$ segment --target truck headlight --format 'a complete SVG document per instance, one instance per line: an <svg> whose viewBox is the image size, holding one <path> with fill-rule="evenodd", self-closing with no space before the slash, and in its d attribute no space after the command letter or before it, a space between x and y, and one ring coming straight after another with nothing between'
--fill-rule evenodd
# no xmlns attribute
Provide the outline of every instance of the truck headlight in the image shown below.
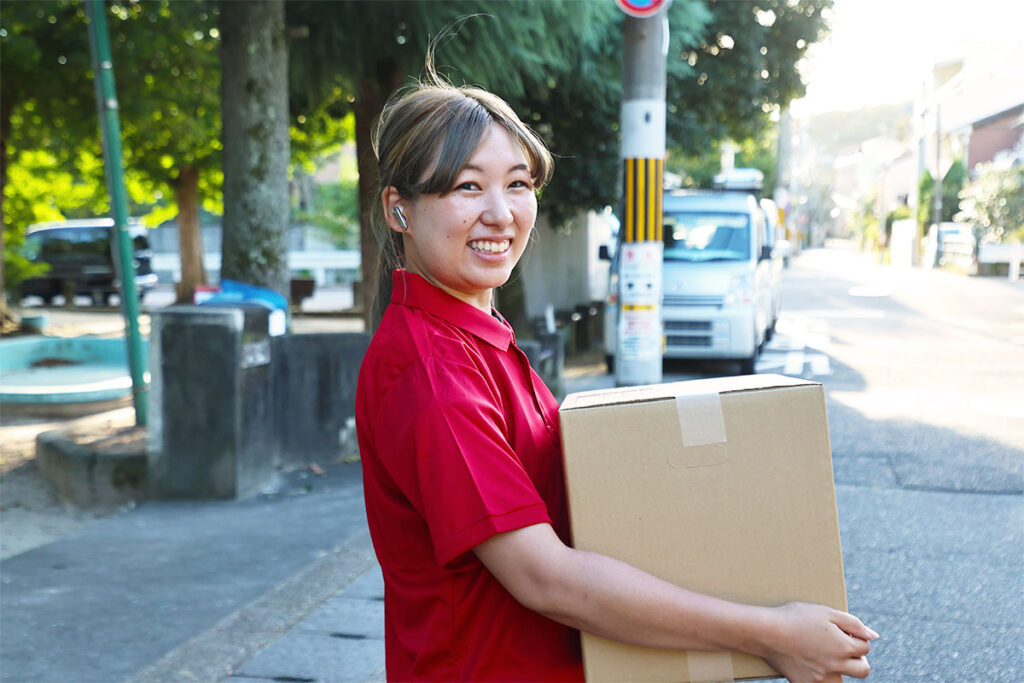
<svg viewBox="0 0 1024 683"><path fill-rule="evenodd" d="M753 301L753 277L748 274L733 276L730 284L730 288L725 300L726 306L749 306Z"/></svg>

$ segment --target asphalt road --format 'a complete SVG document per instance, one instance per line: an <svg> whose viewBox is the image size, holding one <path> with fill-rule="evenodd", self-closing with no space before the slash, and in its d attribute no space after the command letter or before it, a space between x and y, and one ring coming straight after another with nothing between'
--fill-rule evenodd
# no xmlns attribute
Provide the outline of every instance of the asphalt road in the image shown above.
<svg viewBox="0 0 1024 683"><path fill-rule="evenodd" d="M822 382L826 390L850 609L882 634L871 655L875 681L1024 681L1024 507L1024 282L964 276L942 271L892 269L847 251L805 251L783 275L783 315L777 333L757 364L757 371L796 375ZM666 382L733 371L726 365L667 363Z"/></svg>

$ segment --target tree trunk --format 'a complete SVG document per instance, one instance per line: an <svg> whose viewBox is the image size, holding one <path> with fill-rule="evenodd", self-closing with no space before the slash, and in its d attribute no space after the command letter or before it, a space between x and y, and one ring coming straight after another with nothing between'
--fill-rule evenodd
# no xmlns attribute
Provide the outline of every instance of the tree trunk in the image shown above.
<svg viewBox="0 0 1024 683"><path fill-rule="evenodd" d="M385 102L400 81L401 73L392 61L377 64L376 78L365 77L360 84L359 96L354 104L357 160L358 166L358 189L361 227L360 240L362 271L362 303L365 330L373 331L373 303L377 290L379 248L373 233L371 216L374 203L381 201L376 192L379 177L377 161L372 148L372 125L381 113Z"/></svg>
<svg viewBox="0 0 1024 683"><path fill-rule="evenodd" d="M371 212L373 204L376 199L376 188L378 180L378 164L372 149L371 138L371 126L383 107L379 97L367 96L365 87L363 95L354 105L358 173L358 188L360 223L361 227L360 234L362 297L362 304L365 330L373 330L372 309L373 301L377 291L379 249L372 229Z"/></svg>
<svg viewBox="0 0 1024 683"><path fill-rule="evenodd" d="M287 297L289 273L287 236L290 210L288 167L290 158L288 108L288 51L286 43L283 0L246 0L220 3L222 90L223 195L224 204L221 277L269 288Z"/></svg>
<svg viewBox="0 0 1024 683"><path fill-rule="evenodd" d="M6 185L7 159L7 145L11 129L10 118L14 108L7 103L0 103L0 327L4 327L10 314L8 310L4 277L4 268L2 255L5 251L3 230L4 222L4 189Z"/></svg>
<svg viewBox="0 0 1024 683"><path fill-rule="evenodd" d="M177 303L192 303L195 287L209 283L204 264L204 252L201 236L199 217L198 188L199 170L191 166L183 166L180 171L174 187L178 211L179 250L181 267L181 279L177 286Z"/></svg>

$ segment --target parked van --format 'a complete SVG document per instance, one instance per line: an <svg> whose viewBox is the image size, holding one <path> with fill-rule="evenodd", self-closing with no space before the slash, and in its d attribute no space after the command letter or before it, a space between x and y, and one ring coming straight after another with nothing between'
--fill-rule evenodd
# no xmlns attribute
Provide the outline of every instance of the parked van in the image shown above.
<svg viewBox="0 0 1024 683"><path fill-rule="evenodd" d="M115 263L113 219L98 218L33 224L26 231L25 255L31 260L48 264L50 268L45 274L25 280L20 286L22 296L40 296L45 303L50 303L55 296L87 295L93 298L94 303L109 303L112 295L120 293L120 284ZM128 230L133 242L136 285L140 297L157 285L157 276L153 273L151 265L152 254L146 234L146 228L138 223L131 223Z"/></svg>
<svg viewBox="0 0 1024 683"><path fill-rule="evenodd" d="M766 233L768 229L766 214L754 193L745 191L700 191L696 192L666 192L663 199L663 236L664 242L662 315L665 358L738 360L743 374L752 374L761 348L767 340L776 312L772 248ZM611 300L606 315L606 355L610 369L614 366L617 307ZM613 283L617 276L617 259L612 258Z"/></svg>

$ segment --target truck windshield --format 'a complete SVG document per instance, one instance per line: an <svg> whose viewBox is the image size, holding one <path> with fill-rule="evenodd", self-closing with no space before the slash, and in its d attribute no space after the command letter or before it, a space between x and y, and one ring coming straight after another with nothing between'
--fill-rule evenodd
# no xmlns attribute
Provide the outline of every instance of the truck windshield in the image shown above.
<svg viewBox="0 0 1024 683"><path fill-rule="evenodd" d="M741 213L722 213L681 212L664 214L663 228L665 260L702 262L728 260L748 260L751 254L749 217Z"/></svg>

